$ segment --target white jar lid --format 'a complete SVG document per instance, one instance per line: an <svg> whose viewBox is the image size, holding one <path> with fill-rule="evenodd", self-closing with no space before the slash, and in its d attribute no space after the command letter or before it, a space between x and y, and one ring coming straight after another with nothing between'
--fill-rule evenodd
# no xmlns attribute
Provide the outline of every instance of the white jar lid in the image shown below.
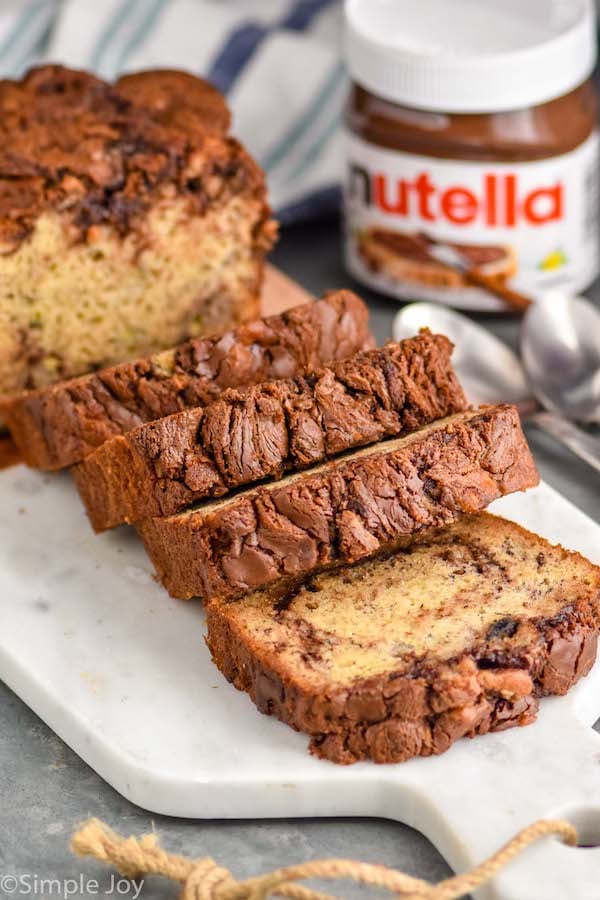
<svg viewBox="0 0 600 900"><path fill-rule="evenodd" d="M369 91L394 102L420 109L453 112L496 112L535 106L568 93L588 78L595 64L597 50L594 0L346 0L346 59L352 78Z"/></svg>

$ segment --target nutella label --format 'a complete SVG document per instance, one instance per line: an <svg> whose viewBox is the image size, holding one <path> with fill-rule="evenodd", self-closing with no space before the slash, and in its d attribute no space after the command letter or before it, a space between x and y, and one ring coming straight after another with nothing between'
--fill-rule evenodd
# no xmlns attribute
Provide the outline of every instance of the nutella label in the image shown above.
<svg viewBox="0 0 600 900"><path fill-rule="evenodd" d="M345 183L346 260L349 270L358 280L385 293L405 299L432 299L467 308L492 310L506 308L503 301L470 281L470 273L487 276L515 291L535 297L556 286L574 293L584 288L597 276L599 267L598 184L599 141L597 133L569 154L537 161L508 163L460 161L423 157L377 147L352 134L347 134L347 167Z"/></svg>

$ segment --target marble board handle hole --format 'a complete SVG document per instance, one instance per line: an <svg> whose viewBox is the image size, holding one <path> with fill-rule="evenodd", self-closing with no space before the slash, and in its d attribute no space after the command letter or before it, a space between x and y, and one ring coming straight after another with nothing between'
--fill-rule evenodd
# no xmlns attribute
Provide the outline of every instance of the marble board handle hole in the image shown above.
<svg viewBox="0 0 600 900"><path fill-rule="evenodd" d="M577 829L579 840L577 845L567 849L600 849L600 806L594 805L572 805L563 807L553 812L551 817L568 821Z"/></svg>

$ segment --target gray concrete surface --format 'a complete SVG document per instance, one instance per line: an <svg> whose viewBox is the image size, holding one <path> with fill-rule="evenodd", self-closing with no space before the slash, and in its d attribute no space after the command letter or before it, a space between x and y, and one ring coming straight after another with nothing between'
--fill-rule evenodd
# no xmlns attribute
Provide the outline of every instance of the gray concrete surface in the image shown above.
<svg viewBox="0 0 600 900"><path fill-rule="evenodd" d="M138 834L155 827L167 849L193 856L211 855L241 878L283 865L326 856L343 856L383 863L434 881L449 875L449 868L428 841L408 827L388 821L363 819L262 821L191 821L152 816L120 797L58 739L15 695L0 683L0 883L4 875L29 876L32 890L12 893L0 888L0 898L50 896L49 889L41 893L40 879L84 879L84 889L70 895L81 898L92 895L86 888L87 879L98 880L97 896L115 896L111 872L96 862L75 860L68 851L69 836L78 822L94 814L121 832ZM274 255L274 262L315 293L338 286L354 286L342 270L336 221L309 228L296 228L286 231ZM595 473L549 439L531 429L529 435L543 478L600 522L600 480ZM363 291L371 305L374 326L379 342L390 336L391 323L397 304ZM510 317L482 316L478 318L510 344L516 345L518 322ZM149 900L178 897L178 889L158 879L148 879L140 896ZM346 897L380 895L346 886L337 893ZM592 293L600 302L600 286ZM133 887L123 896L134 897Z"/></svg>

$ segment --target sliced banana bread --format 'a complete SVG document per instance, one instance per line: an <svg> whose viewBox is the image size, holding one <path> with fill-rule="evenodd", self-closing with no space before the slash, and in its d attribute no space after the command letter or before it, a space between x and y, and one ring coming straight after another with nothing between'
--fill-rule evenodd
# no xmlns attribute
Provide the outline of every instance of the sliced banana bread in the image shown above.
<svg viewBox="0 0 600 900"><path fill-rule="evenodd" d="M264 256L275 238L275 224L270 220L263 172L237 141L228 134L230 112L214 87L190 74L173 71L151 71L128 75L111 85L85 72L49 65L31 71L20 81L0 81L0 395L32 389L174 345L188 337L223 330L259 315L258 301Z"/></svg>
<svg viewBox="0 0 600 900"><path fill-rule="evenodd" d="M148 519L137 526L162 583L174 597L235 597L247 591L276 583L279 590L288 582L329 567L355 561L397 544L419 530L448 523L462 513L481 510L499 496L536 485L538 477L515 407L504 405L459 414L424 427L409 435L357 451L314 468L171 517Z"/></svg>
<svg viewBox="0 0 600 900"><path fill-rule="evenodd" d="M382 764L441 753L459 738L531 723L535 719L539 696L564 693L590 669L595 658L600 615L600 570L579 555L555 546L515 524L484 512L415 537L406 548L389 555L312 578L290 594L276 597L258 591L233 603L214 599L207 604L208 645L218 668L238 689L248 692L262 713L274 715L310 736L312 753L345 765L366 758Z"/></svg>
<svg viewBox="0 0 600 900"><path fill-rule="evenodd" d="M135 522L149 517L173 514L200 499L225 495L231 489L267 478L280 477L287 469L302 469L350 449L409 432L432 421L466 409L467 402L450 364L452 345L447 338L424 331L416 337L350 357L307 375L266 383L241 390L229 390L205 408L198 407L144 425L104 443L73 470L79 491L96 532L124 522Z"/></svg>
<svg viewBox="0 0 600 900"><path fill-rule="evenodd" d="M288 378L306 369L315 369L332 360L346 357L373 344L368 325L368 310L362 301L349 291L337 291L314 303L301 305L281 314L254 321L214 337L194 338L175 348L147 358L125 363L41 390L22 394L0 405L0 409L25 460L30 466L50 470L63 468L79 461L108 439L127 432L141 424L184 409L210 402L227 388L279 378Z"/></svg>

